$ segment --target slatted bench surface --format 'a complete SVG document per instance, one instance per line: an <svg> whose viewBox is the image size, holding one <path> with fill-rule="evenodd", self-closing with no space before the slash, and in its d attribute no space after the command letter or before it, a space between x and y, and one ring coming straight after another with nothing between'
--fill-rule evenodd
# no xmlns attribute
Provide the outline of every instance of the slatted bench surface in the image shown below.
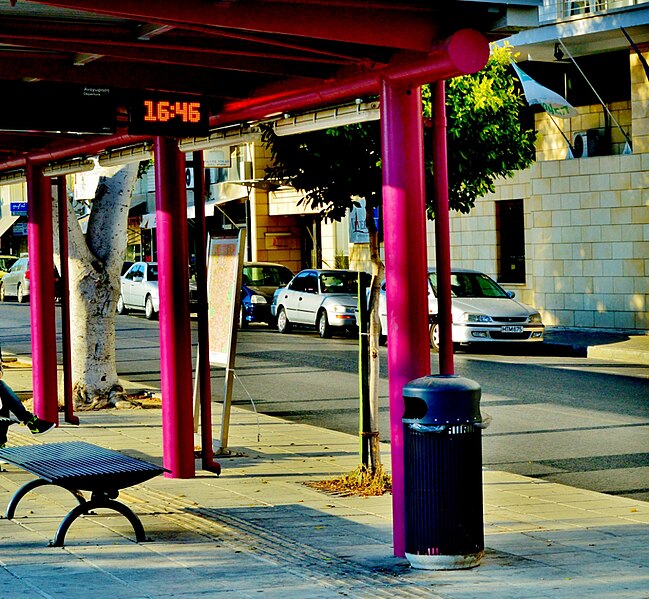
<svg viewBox="0 0 649 599"><path fill-rule="evenodd" d="M38 476L47 482L71 489L91 491L101 491L123 489L143 482L164 472L164 468L117 452L84 442L64 442L47 444L5 448L0 450L0 458Z"/></svg>

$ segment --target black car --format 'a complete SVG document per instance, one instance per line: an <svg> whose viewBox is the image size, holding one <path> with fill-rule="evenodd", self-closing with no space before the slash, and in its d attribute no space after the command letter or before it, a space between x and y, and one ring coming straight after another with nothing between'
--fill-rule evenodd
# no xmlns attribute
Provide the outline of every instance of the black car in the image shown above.
<svg viewBox="0 0 649 599"><path fill-rule="evenodd" d="M250 323L264 323L271 324L275 321L271 315L270 308L275 290L284 286L294 277L293 271L280 264L261 262L244 263L242 277L240 327L244 328Z"/></svg>

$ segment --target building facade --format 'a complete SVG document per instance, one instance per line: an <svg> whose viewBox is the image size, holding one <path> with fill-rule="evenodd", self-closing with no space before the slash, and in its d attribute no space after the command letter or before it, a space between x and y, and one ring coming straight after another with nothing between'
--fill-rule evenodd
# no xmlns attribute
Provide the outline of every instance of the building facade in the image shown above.
<svg viewBox="0 0 649 599"><path fill-rule="evenodd" d="M498 183L494 193L477 201L470 215L452 214L452 266L476 268L492 275L525 302L541 310L545 324L570 327L649 330L649 67L649 4L644 2L593 0L544 1L540 28L513 36L509 41L518 53L518 66L540 83L565 97L578 111L576 118L556 119L540 109L534 111L534 126L538 133L536 162L528 169ZM429 227L429 262L434 260L433 226Z"/></svg>

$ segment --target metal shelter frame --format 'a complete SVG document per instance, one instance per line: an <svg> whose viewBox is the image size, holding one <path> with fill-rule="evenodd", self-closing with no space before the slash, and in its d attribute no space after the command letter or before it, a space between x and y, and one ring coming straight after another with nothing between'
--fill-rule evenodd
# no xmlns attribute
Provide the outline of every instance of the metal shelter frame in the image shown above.
<svg viewBox="0 0 649 599"><path fill-rule="evenodd" d="M392 451L394 554L405 555L402 420L404 383L430 373L427 318L425 207L421 85L434 82L437 243L440 300L441 374L453 374L450 302L450 288L444 289L443 272L450 272L444 102L444 80L477 71L488 61L488 42L518 30L519 19L527 25L539 2L535 0L480 2L461 0L445 2L443 8L430 8L430 2L372 0L186 0L182 4L171 0L72 0L44 1L13 0L0 8L0 80L30 77L48 81L67 81L201 93L214 100L209 123L212 128L265 119L369 96L380 96L383 161L383 189L388 320L399 324L391 329L388 351ZM175 138L128 135L118 121L118 131L107 137L15 132L0 135L0 173L25 170L28 198L28 239L32 276L31 308L34 408L39 417L57 421L55 315L53 298L51 182L44 169L60 161L154 141L159 262L162 418L165 475L181 479L195 476L192 407L192 374L188 287L188 259L184 157ZM202 406L210 406L209 372L201 372ZM228 83L224 91L217 86L220 77ZM64 185L59 184L59 199L65 198ZM7 19L14 7L17 19Z"/></svg>

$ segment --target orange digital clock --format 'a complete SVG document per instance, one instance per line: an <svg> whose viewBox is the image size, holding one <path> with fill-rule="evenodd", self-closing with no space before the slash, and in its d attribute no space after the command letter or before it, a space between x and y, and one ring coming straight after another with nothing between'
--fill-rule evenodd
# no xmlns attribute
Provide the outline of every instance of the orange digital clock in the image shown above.
<svg viewBox="0 0 649 599"><path fill-rule="evenodd" d="M186 137L207 135L209 131L208 116L208 110L204 99L177 95L141 95L129 106L129 133L138 135L145 134L178 137Z"/></svg>

